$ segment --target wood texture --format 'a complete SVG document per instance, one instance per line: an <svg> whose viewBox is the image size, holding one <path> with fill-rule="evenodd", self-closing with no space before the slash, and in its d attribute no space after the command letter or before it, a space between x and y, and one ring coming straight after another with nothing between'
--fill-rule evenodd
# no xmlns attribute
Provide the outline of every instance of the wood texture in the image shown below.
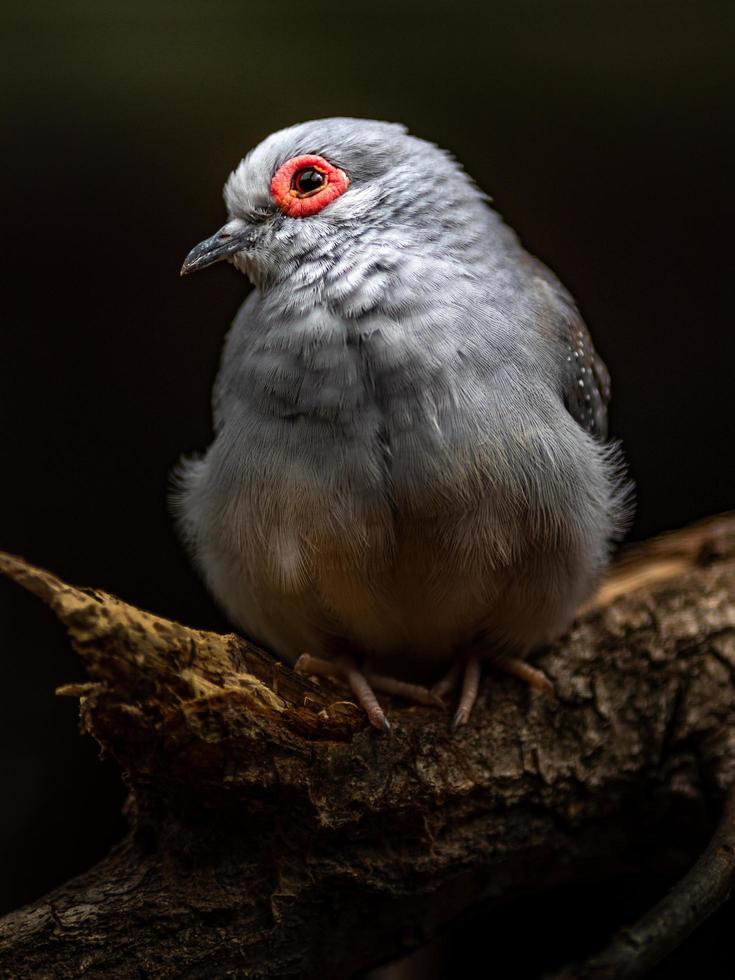
<svg viewBox="0 0 735 980"><path fill-rule="evenodd" d="M119 764L129 787L130 835L95 868L0 922L1 977L345 977L426 941L458 914L482 901L492 904L576 879L606 876L654 859L661 866L693 859L716 823L725 792L735 781L735 516L724 516L650 542L623 559L568 636L536 659L555 684L556 699L539 696L508 676L487 675L471 723L455 735L449 731L450 712L386 700L394 733L386 737L373 730L342 689L329 681L303 678L242 639L188 629L92 589L75 588L17 558L0 555L0 570L47 602L64 624L91 679L59 691L80 698L82 725Z"/></svg>

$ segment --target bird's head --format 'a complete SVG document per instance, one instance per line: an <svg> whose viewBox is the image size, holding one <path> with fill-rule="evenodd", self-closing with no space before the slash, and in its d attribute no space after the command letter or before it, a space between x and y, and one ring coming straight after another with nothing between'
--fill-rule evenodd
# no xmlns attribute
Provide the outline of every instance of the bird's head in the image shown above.
<svg viewBox="0 0 735 980"><path fill-rule="evenodd" d="M259 287L289 280L292 286L310 288L332 280L335 285L349 276L388 273L402 255L455 250L459 258L473 235L473 211L489 214L481 194L450 154L425 141L410 135L402 125L346 118L334 118L303 123L272 134L248 154L230 176L223 190L229 218L220 230L190 251L181 270L184 275L225 259L232 262Z"/></svg>

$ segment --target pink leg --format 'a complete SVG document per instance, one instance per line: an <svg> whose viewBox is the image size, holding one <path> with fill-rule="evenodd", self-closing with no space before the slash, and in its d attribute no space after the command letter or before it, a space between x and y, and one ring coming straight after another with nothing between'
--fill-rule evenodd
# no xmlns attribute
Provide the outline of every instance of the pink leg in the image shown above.
<svg viewBox="0 0 735 980"><path fill-rule="evenodd" d="M437 697L443 698L458 685L461 676L462 680L459 704L452 725L455 730L467 723L477 698L482 663L485 659L491 668L519 678L531 687L547 696L554 696L554 686L542 671L519 658L503 654L496 654L483 657L478 653L467 658L463 666L461 662L455 663L450 670L430 689Z"/></svg>
<svg viewBox="0 0 735 980"><path fill-rule="evenodd" d="M553 684L541 670L532 666L522 659L500 654L489 657L489 663L491 667L521 679L531 687L548 696L554 696L555 692Z"/></svg>
<svg viewBox="0 0 735 980"><path fill-rule="evenodd" d="M462 671L462 666L460 662L455 663L439 681L435 683L431 689L432 693L437 697L442 700L452 691L456 688L459 682Z"/></svg>
<svg viewBox="0 0 735 980"><path fill-rule="evenodd" d="M385 732L390 732L391 727L378 701L372 688L365 677L350 658L344 657L341 661L341 666L344 677L356 698L365 711L370 722L376 728Z"/></svg>
<svg viewBox="0 0 735 980"><path fill-rule="evenodd" d="M443 707L443 703L433 690L425 687L385 675L366 672L365 677L369 684L375 689L422 705Z"/></svg>
<svg viewBox="0 0 735 980"><path fill-rule="evenodd" d="M476 654L467 658L465 664L459 703L452 722L453 731L466 724L477 699L481 674L480 658Z"/></svg>
<svg viewBox="0 0 735 980"><path fill-rule="evenodd" d="M300 657L295 666L297 672L314 674L343 680L348 685L367 715L371 723L380 730L389 731L390 725L373 691L378 690L404 698L424 705L441 705L441 701L427 688L382 675L361 672L351 657L343 657L333 660L328 660L305 653Z"/></svg>

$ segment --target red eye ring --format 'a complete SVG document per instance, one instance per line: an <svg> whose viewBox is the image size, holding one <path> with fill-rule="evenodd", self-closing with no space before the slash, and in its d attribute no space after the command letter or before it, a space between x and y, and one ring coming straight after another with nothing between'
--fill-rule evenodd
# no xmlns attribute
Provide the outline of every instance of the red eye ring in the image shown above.
<svg viewBox="0 0 735 980"><path fill-rule="evenodd" d="M317 213L343 193L349 185L349 179L345 172L329 163L326 159L317 155L310 154L294 157L283 164L274 175L271 184L271 193L277 205L288 217L307 217ZM321 185L310 188L300 189L299 172L313 171L325 178Z"/></svg>

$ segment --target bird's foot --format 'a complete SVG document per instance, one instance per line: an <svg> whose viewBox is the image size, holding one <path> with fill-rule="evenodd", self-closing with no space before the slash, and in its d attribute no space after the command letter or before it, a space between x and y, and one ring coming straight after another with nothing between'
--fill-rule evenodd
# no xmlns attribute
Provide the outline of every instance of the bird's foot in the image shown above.
<svg viewBox="0 0 735 980"><path fill-rule="evenodd" d="M496 670L512 675L525 682L530 687L549 697L553 697L556 693L553 683L542 670L531 665L523 659L502 654L495 654L488 658L489 665Z"/></svg>
<svg viewBox="0 0 735 980"><path fill-rule="evenodd" d="M455 663L449 671L430 689L435 696L442 699L461 683L459 702L452 723L453 731L467 724L478 695L482 661L487 662L491 668L513 675L547 696L553 696L555 692L553 684L543 672L519 658L502 654L498 654L482 657L478 654L471 654L463 662Z"/></svg>
<svg viewBox="0 0 735 980"><path fill-rule="evenodd" d="M441 698L428 688L384 675L360 671L352 657L344 656L331 660L324 659L305 653L296 661L294 669L301 673L318 675L340 680L347 684L366 714L371 724L381 731L390 732L391 726L375 694L376 690L403 698L420 704L442 706Z"/></svg>
<svg viewBox="0 0 735 980"><path fill-rule="evenodd" d="M477 699L481 674L481 663L478 655L471 655L465 660L462 678L459 702L452 721L452 730L456 731L459 727L466 725Z"/></svg>

